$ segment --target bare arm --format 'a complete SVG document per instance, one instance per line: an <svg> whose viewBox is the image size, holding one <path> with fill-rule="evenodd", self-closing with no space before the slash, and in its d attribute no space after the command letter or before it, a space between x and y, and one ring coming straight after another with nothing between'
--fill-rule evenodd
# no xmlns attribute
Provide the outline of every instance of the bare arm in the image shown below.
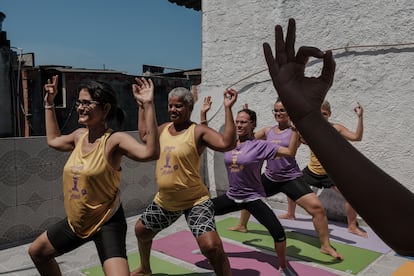
<svg viewBox="0 0 414 276"><path fill-rule="evenodd" d="M145 132L144 131L145 137L146 145L141 144L135 139L126 133L119 140L119 147L125 154L125 155L134 160L141 161L153 160L158 159L160 150L159 140L157 127L155 107L153 101L154 87L151 79L136 78L136 82L132 86L132 91L135 99L139 107L139 111L143 114L139 118L143 119L139 125L144 126Z"/></svg>
<svg viewBox="0 0 414 276"><path fill-rule="evenodd" d="M44 100L45 117L46 131L47 142L49 146L57 150L64 151L72 151L75 145L75 140L77 131L76 130L70 134L66 135L61 135L55 112L54 100L58 92L57 90L58 86L58 76L56 75L51 79L53 80L48 79L47 84L44 85L44 91L46 92Z"/></svg>
<svg viewBox="0 0 414 276"><path fill-rule="evenodd" d="M223 134L219 133L211 128L204 126L199 126L201 133L201 137L200 141L206 146L218 151L227 151L235 147L237 138L236 133L236 129L232 112L232 107L237 99L237 92L233 89L228 89L223 92L224 100L225 120L225 124Z"/></svg>
<svg viewBox="0 0 414 276"><path fill-rule="evenodd" d="M208 111L211 109L212 102L211 100L211 96L208 96L204 98L202 108L201 106L200 115L200 124L203 124L208 125L207 116Z"/></svg>
<svg viewBox="0 0 414 276"><path fill-rule="evenodd" d="M301 47L295 55L294 45L296 33L294 20L290 18L286 40L284 40L281 26L275 26L275 33L276 37L275 44L276 53L274 57L269 44L265 43L263 47L266 60L273 83L295 125L347 200L380 237L386 243L399 254L403 255L414 256L414 240L411 233L414 228L414 220L410 219L414 217L414 194L382 170L357 150L328 122L321 116L320 107L325 96L332 84L335 70L335 64L331 52L323 52L316 48L310 47ZM324 60L321 76L310 78L304 76L306 62L310 56ZM404 229L396 235L395 229Z"/></svg>
<svg viewBox="0 0 414 276"><path fill-rule="evenodd" d="M358 121L356 130L355 132L351 131L347 128L344 126L340 124L335 124L333 125L342 136L349 141L360 141L362 140L363 132L363 110L362 106L358 103L354 110L358 117Z"/></svg>

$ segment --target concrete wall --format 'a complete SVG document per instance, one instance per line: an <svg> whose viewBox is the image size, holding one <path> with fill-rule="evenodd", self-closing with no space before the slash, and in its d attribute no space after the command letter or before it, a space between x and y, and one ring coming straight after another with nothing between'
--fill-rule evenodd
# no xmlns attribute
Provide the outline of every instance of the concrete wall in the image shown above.
<svg viewBox="0 0 414 276"><path fill-rule="evenodd" d="M209 95L213 95L213 109L209 112L210 126L219 129L224 121L224 114L222 106L222 93L225 88L236 83L234 87L240 91L239 99L234 108L234 112L239 111L244 103L248 103L250 108L258 112L258 129L275 123L271 112L276 94L267 72L262 49L263 42L274 43L274 26L279 23L286 29L288 18L293 17L297 22L297 48L302 45L316 46L324 50L359 45L414 43L414 2L409 0L391 1L283 1L248 0L237 1L227 0L203 1L202 63L203 81L200 87L200 98ZM340 49L333 51L337 65L335 81L327 97L331 104L333 113L332 121L342 123L353 131L356 127L357 119L353 111L356 101L360 102L364 108L364 132L363 141L353 144L375 163L414 192L413 172L414 164L414 44L403 46L385 46L381 47ZM211 171L209 175L210 180L219 190L225 188L225 177L219 169L223 157L210 151L208 155L208 166ZM309 149L305 146L300 146L297 157L300 166L304 167L308 161ZM305 74L318 75L321 70L321 63L311 60ZM276 200L285 201L285 196L275 196ZM200 116L196 106L194 116Z"/></svg>
<svg viewBox="0 0 414 276"><path fill-rule="evenodd" d="M0 249L30 240L45 230L47 226L65 217L63 205L62 180L63 167L69 155L52 149L47 146L45 137L35 137L31 138L6 138L0 139L0 186L1 190L0 199ZM138 214L152 199L155 193L154 174L155 162L140 163L124 158L122 165L121 192L121 197L126 215ZM133 136L138 137L137 132L131 132Z"/></svg>
<svg viewBox="0 0 414 276"><path fill-rule="evenodd" d="M65 217L63 204L62 181L63 168L70 153L63 153L49 148L46 142L46 137L18 138L0 138L0 249L5 248L30 241L42 232L50 225ZM122 166L121 189L121 200L127 216L139 214L153 199L156 189L154 174L155 166L155 161L147 162L136 162L123 157ZM207 170L203 155L200 173L204 181L208 186ZM138 138L138 132L128 132L133 136Z"/></svg>

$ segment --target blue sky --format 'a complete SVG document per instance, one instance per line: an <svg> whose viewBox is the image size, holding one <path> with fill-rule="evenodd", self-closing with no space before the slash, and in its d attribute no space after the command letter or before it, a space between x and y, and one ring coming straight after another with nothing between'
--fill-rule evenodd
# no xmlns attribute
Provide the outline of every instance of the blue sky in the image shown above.
<svg viewBox="0 0 414 276"><path fill-rule="evenodd" d="M35 52L35 65L66 65L76 68L99 69L103 68L117 70L133 75L138 75L142 73L142 65L146 64L183 69L190 69L201 68L201 12L175 5L167 0L9 0L1 0L0 11L7 15L2 26L2 30L7 32L7 37L10 41L11 46L22 48L24 53Z"/></svg>

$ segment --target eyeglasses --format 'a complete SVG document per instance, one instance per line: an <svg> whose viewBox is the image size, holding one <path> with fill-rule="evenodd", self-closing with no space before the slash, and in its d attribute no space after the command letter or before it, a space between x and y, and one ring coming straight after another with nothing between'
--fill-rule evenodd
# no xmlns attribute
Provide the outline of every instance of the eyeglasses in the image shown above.
<svg viewBox="0 0 414 276"><path fill-rule="evenodd" d="M252 121L248 121L236 120L235 122L236 126L238 124L244 125L251 122Z"/></svg>
<svg viewBox="0 0 414 276"><path fill-rule="evenodd" d="M75 106L77 107L75 108L79 108L81 105L86 108L90 108L90 105L93 104L99 105L100 103L101 102L90 100L76 100Z"/></svg>
<svg viewBox="0 0 414 276"><path fill-rule="evenodd" d="M272 112L273 114L280 113L284 113L287 111L283 108L279 109L273 109Z"/></svg>

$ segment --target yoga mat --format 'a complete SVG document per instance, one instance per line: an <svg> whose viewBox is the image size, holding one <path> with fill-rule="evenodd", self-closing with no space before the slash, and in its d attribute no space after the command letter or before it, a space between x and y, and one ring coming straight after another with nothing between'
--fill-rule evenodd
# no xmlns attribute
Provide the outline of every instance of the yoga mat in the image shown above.
<svg viewBox="0 0 414 276"><path fill-rule="evenodd" d="M229 260L232 271L232 275L239 276L275 276L280 275L278 268L278 259L275 254L271 255L258 250L241 246L223 241L223 246ZM197 243L190 231L184 230L154 241L152 247L152 249L196 265L205 269L212 269L207 259L201 254ZM289 263L299 276L335 276L338 275L319 268L310 266L294 261L290 261Z"/></svg>
<svg viewBox="0 0 414 276"><path fill-rule="evenodd" d="M391 251L391 248L386 245L377 235L371 228L367 227L360 227L368 234L368 238L364 238L354 234L349 233L346 224L337 222L329 222L328 229L331 240L336 241L357 247L366 249L384 254L385 254ZM296 220L280 219L280 221L286 230L289 230L317 237L317 234L314 227L311 216L309 215L296 214ZM278 210L274 211L277 216L285 213L285 211ZM251 217L251 221L256 221L252 215Z"/></svg>
<svg viewBox="0 0 414 276"><path fill-rule="evenodd" d="M285 231L287 238L287 255L296 258L300 260L312 262L334 269L353 274L357 274L380 256L380 253L352 246L332 241L330 242L334 248L344 256L344 260L340 261L320 252L320 246L319 239L311 236L302 234L295 232ZM228 227L236 225L239 219L237 218L227 218L217 222L217 226L220 236L234 240L248 245L273 251L274 243L272 238L264 226L258 223L249 221L248 227L249 233L243 233L227 230Z"/></svg>
<svg viewBox="0 0 414 276"><path fill-rule="evenodd" d="M197 273L174 264L151 255L150 260L152 272L152 276L180 275L191 276L197 276L208 275L204 273ZM86 275L93 276L105 276L101 265L98 265L81 271ZM133 253L128 256L128 260L129 266L131 271L139 266L139 253Z"/></svg>
<svg viewBox="0 0 414 276"><path fill-rule="evenodd" d="M414 262L408 261L404 263L403 264L403 265L398 268L392 275L393 276L405 276L414 275Z"/></svg>

